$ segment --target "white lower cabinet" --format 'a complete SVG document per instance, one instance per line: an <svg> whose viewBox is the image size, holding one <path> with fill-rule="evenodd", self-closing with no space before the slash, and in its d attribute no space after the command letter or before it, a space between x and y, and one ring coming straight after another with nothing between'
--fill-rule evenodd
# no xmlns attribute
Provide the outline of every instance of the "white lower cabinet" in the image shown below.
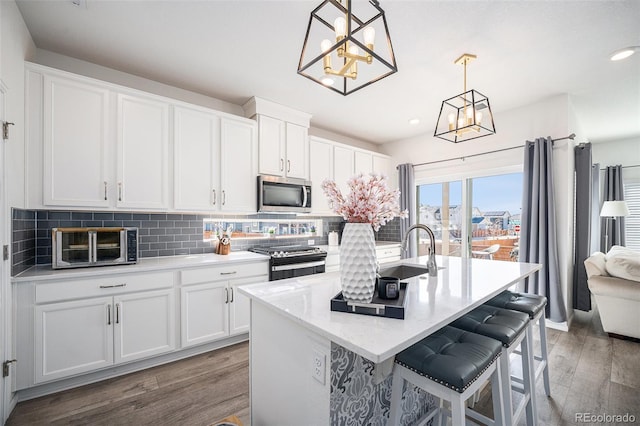
<svg viewBox="0 0 640 426"><path fill-rule="evenodd" d="M181 347L188 347L206 343L249 331L250 309L249 299L236 290L237 286L247 284L268 281L268 262L260 262L241 265L197 269L182 271L181 306Z"/></svg>
<svg viewBox="0 0 640 426"><path fill-rule="evenodd" d="M83 300L39 305L35 307L35 327L36 367L35 382L39 383L90 371L120 363L143 358L175 350L174 328L175 316L173 289L163 290L130 294L112 297L102 297Z"/></svg>
<svg viewBox="0 0 640 426"><path fill-rule="evenodd" d="M113 321L109 321L109 312L112 306L112 296L87 300L57 303L36 306L35 311L35 367L35 382L38 383L82 373L109 366L113 364Z"/></svg>
<svg viewBox="0 0 640 426"><path fill-rule="evenodd" d="M19 391L40 386L58 390L76 385L84 380L94 381L96 377L105 378L180 358L183 351L193 354L226 345L225 338L235 343L244 339L250 324L250 300L236 289L241 285L268 281L268 258L246 262L221 262L215 266L178 268L153 272L119 273L112 274L96 272L93 276L43 279L13 282L15 358L20 360L16 365L15 390Z"/></svg>

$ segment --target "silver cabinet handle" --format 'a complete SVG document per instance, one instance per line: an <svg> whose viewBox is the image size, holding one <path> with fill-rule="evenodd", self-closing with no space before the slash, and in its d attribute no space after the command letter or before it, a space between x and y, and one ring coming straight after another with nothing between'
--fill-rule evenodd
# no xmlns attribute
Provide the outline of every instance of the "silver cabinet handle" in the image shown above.
<svg viewBox="0 0 640 426"><path fill-rule="evenodd" d="M119 318L120 304L118 303L114 306L116 306L116 318L115 323L118 324L120 323Z"/></svg>
<svg viewBox="0 0 640 426"><path fill-rule="evenodd" d="M106 181L102 182L104 183L104 199L106 202L107 198L107 183Z"/></svg>
<svg viewBox="0 0 640 426"><path fill-rule="evenodd" d="M222 190L222 205L225 205L226 203L226 191L224 190Z"/></svg>
<svg viewBox="0 0 640 426"><path fill-rule="evenodd" d="M122 201L123 195L123 186L122 182L118 182L118 201Z"/></svg>
<svg viewBox="0 0 640 426"><path fill-rule="evenodd" d="M284 161L282 157L280 160L280 171L283 171L284 169Z"/></svg>
<svg viewBox="0 0 640 426"><path fill-rule="evenodd" d="M231 295L230 302L233 303L234 301L234 294L233 287L230 288Z"/></svg>
<svg viewBox="0 0 640 426"><path fill-rule="evenodd" d="M127 284L125 283L120 283L122 284L112 285L101 285L98 287L102 289L113 288L126 287Z"/></svg>
<svg viewBox="0 0 640 426"><path fill-rule="evenodd" d="M107 307L107 325L111 325L111 304L108 304Z"/></svg>
<svg viewBox="0 0 640 426"><path fill-rule="evenodd" d="M212 190L213 196L213 200L212 205L216 205L216 198L217 198L216 194L216 190L214 189Z"/></svg>
<svg viewBox="0 0 640 426"><path fill-rule="evenodd" d="M228 288L225 288L225 303L229 303L229 297Z"/></svg>
<svg viewBox="0 0 640 426"><path fill-rule="evenodd" d="M289 173L291 170L291 161L289 160L287 160L287 172Z"/></svg>
<svg viewBox="0 0 640 426"><path fill-rule="evenodd" d="M220 275L232 275L237 273L237 271L232 271L228 272L220 272Z"/></svg>

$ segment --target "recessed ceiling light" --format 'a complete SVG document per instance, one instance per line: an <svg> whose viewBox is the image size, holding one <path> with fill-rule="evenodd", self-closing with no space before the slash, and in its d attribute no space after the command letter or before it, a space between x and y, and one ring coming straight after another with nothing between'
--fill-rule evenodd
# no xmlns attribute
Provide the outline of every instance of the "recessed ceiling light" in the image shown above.
<svg viewBox="0 0 640 426"><path fill-rule="evenodd" d="M636 51L640 50L640 46L630 46L616 51L611 54L610 60L615 61L621 60L629 57L635 53Z"/></svg>
<svg viewBox="0 0 640 426"><path fill-rule="evenodd" d="M420 120L417 118L412 118L408 120L409 124L414 125L416 125L420 123Z"/></svg>

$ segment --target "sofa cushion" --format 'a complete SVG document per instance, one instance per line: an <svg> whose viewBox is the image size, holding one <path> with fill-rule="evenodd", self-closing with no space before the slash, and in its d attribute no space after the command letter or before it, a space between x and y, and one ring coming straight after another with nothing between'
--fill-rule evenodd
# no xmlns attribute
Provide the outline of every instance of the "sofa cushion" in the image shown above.
<svg viewBox="0 0 640 426"><path fill-rule="evenodd" d="M624 247L618 246L613 246L606 256L606 269L609 275L620 278L640 282L640 253Z"/></svg>
<svg viewBox="0 0 640 426"><path fill-rule="evenodd" d="M604 253L600 252L595 252L588 258L584 262L588 278L596 275L605 276L609 276L606 269L606 258Z"/></svg>

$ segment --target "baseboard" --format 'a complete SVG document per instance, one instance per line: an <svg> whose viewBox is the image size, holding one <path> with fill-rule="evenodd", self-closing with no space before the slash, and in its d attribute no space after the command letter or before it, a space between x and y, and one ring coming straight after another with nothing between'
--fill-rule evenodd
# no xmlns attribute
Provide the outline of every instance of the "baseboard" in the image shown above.
<svg viewBox="0 0 640 426"><path fill-rule="evenodd" d="M548 320L550 319L546 319L545 323L547 328L553 329L561 331L568 332L569 330L569 323L568 321L557 323L559 322L555 322Z"/></svg>

